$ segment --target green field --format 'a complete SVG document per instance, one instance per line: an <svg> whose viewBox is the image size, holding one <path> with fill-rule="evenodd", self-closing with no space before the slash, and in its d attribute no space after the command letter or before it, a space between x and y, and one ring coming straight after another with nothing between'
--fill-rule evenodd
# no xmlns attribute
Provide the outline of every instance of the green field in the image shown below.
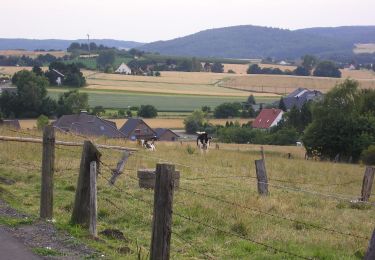
<svg viewBox="0 0 375 260"><path fill-rule="evenodd" d="M153 105L159 110L164 111L192 111L203 106L209 106L213 108L225 102L243 102L247 99L243 97L204 96L194 95L159 94L157 93L141 93L121 91L101 90L92 90L94 89L86 90L84 89L79 91L83 93L88 93L89 97L89 103L90 107L101 106L105 108L127 108L128 106ZM67 88L62 89L52 88L48 88L49 96L56 99L60 93L70 90L72 90ZM269 103L276 100L276 99L268 97L257 97L257 102Z"/></svg>

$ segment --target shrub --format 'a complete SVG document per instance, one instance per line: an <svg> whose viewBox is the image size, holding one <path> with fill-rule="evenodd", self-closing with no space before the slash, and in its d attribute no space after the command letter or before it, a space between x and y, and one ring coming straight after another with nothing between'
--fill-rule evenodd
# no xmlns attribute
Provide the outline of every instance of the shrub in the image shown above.
<svg viewBox="0 0 375 260"><path fill-rule="evenodd" d="M49 124L49 121L48 117L44 115L40 115L37 120L37 128L40 130L42 130L45 126Z"/></svg>
<svg viewBox="0 0 375 260"><path fill-rule="evenodd" d="M157 116L157 110L154 106L150 105L142 105L139 110L138 112L138 116L146 118L153 118Z"/></svg>

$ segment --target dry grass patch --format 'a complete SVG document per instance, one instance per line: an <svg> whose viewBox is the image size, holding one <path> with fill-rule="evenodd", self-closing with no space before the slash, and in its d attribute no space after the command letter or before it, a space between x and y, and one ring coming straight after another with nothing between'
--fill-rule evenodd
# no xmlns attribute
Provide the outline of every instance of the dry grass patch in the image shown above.
<svg viewBox="0 0 375 260"><path fill-rule="evenodd" d="M9 56L27 56L31 58L35 58L39 55L44 55L49 54L54 56L58 58L67 55L68 53L64 51L45 51L43 52L39 51L35 51L17 50L0 50L0 55Z"/></svg>

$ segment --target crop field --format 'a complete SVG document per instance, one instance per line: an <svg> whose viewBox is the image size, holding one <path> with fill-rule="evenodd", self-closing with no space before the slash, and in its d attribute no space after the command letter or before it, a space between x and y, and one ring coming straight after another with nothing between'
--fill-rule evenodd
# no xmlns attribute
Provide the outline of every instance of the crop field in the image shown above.
<svg viewBox="0 0 375 260"><path fill-rule="evenodd" d="M362 259L374 226L374 205L349 202L359 197L364 169L361 165L337 164L328 162L306 161L302 159L303 147L265 147L270 194L266 197L258 196L254 160L260 159L259 148L253 145L239 146L220 144L220 150L211 150L206 154L200 154L193 145L174 143L157 143L157 151L153 153L140 151L131 156L125 168L125 173L118 178L115 189L106 182L121 156L120 152L100 149L102 165L98 179L98 240L88 239L88 230L69 224L77 182L81 151L80 147L63 147L56 149L54 183L54 217L56 226L96 249L108 259L124 259L147 258L149 254L153 208L153 191L138 188L137 169L154 168L158 161L167 161L174 164L181 173L179 190L174 191L171 248L171 259L298 259L302 257L309 259ZM31 220L37 220L40 200L40 166L42 151L40 144L0 142L0 177L16 181L11 185L0 184L0 198L6 201L14 208L31 215ZM106 229L117 229L124 233L125 240L115 240L99 233ZM97 139L95 142L134 147L135 143L116 140ZM58 134L57 140L81 140L76 137ZM0 135L20 135L1 128ZM294 159L287 159L287 152L291 152ZM34 136L41 136L41 132L30 132Z"/></svg>
<svg viewBox="0 0 375 260"><path fill-rule="evenodd" d="M358 54L365 53L375 53L375 44L373 43L369 43L367 44L355 44L355 47L353 51Z"/></svg>
<svg viewBox="0 0 375 260"><path fill-rule="evenodd" d="M250 64L223 64L224 66L224 72L228 72L228 70L232 70L238 74L247 74L247 69L248 69ZM286 65L270 64L257 64L262 68L267 67L278 68L283 71L288 70L294 71L293 70L297 67L295 66Z"/></svg>
<svg viewBox="0 0 375 260"><path fill-rule="evenodd" d="M67 52L63 51L35 51L17 50L0 50L0 55L7 56L27 56L31 58L35 58L39 55L44 55L48 54L52 55L56 57L62 57L68 54Z"/></svg>
<svg viewBox="0 0 375 260"><path fill-rule="evenodd" d="M313 89L323 91L321 92L326 92L333 88L337 84L342 82L346 79L343 78L339 79L330 78L312 77L304 77L290 76L276 75L278 76L270 75L249 75L245 76L227 78L220 86L231 88L248 91L253 91L262 93L266 92L273 93L277 93L282 95L290 93L298 87ZM356 79L359 81L361 88L375 88L375 78L370 79Z"/></svg>

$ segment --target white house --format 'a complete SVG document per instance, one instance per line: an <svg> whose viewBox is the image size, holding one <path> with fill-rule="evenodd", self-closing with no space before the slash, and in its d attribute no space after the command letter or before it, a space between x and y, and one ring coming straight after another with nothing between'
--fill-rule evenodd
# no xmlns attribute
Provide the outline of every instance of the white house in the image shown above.
<svg viewBox="0 0 375 260"><path fill-rule="evenodd" d="M132 73L131 69L124 63L122 63L115 72L117 73L126 74L128 75Z"/></svg>

